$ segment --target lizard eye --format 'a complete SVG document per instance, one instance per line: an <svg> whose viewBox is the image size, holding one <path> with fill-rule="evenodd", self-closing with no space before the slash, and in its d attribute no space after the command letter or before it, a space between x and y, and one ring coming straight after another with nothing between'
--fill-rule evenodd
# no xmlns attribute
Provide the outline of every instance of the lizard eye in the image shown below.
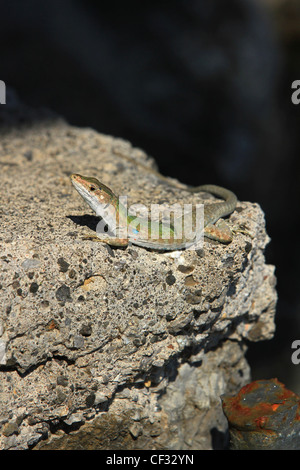
<svg viewBox="0 0 300 470"><path fill-rule="evenodd" d="M96 189L94 186L90 186L90 190L93 191Z"/></svg>

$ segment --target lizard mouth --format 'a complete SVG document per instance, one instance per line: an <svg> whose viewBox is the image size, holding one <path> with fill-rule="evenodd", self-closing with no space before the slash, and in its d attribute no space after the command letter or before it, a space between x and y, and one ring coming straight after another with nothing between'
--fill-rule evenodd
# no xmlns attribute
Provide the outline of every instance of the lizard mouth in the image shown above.
<svg viewBox="0 0 300 470"><path fill-rule="evenodd" d="M78 177L80 177L80 175L72 174L71 177L71 181L76 190L80 195L89 205L93 210L95 210L94 208L97 204L96 197L88 191L88 189L82 184L78 181Z"/></svg>
<svg viewBox="0 0 300 470"><path fill-rule="evenodd" d="M78 174L71 174L70 178L71 178L72 183L76 182L80 177L80 175Z"/></svg>
<svg viewBox="0 0 300 470"><path fill-rule="evenodd" d="M76 190L79 194L90 207L97 215L104 218L104 219L108 216L110 211L106 212L111 205L110 201L106 201L100 202L97 196L92 193L82 184L77 180L81 178L81 175L72 174L71 179L72 183Z"/></svg>

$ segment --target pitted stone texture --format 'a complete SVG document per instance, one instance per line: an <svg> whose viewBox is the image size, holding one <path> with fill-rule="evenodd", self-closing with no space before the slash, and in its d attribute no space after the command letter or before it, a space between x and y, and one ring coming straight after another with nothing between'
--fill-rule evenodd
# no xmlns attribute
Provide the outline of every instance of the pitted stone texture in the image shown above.
<svg viewBox="0 0 300 470"><path fill-rule="evenodd" d="M41 440L68 426L79 428L86 422L112 412L118 392L140 387L148 393L150 377L158 373L166 393L172 393L165 367L171 364L176 375L195 352L215 350L217 356L220 343L226 340L242 343L246 339L257 341L271 338L274 331L274 318L276 299L274 267L265 264L264 249L269 240L265 230L264 215L258 204L239 202L236 210L229 219L230 224L251 234L237 232L232 243L227 246L205 240L202 250L160 253L133 246L126 249L112 249L102 244L82 239L82 235L96 227L97 220L71 186L69 175L74 172L97 177L120 195L128 195L128 203L170 203L195 201L195 196L161 182L143 167L155 168L154 161L141 150L122 140L100 134L90 129L77 129L54 117L20 107L18 117L27 124L2 129L0 148L1 175L0 278L1 315L0 320L0 359L1 377L0 402L1 448L32 448ZM203 438L188 438L188 444L178 438L176 445L201 448L209 445L209 429L203 427ZM131 436L142 441L140 428L133 419L128 424ZM211 196L198 194L197 202L209 202L215 199ZM218 383L222 374L213 368ZM218 385L214 392L227 391ZM231 363L232 373L235 376L235 365ZM134 398L128 408L134 409Z"/></svg>

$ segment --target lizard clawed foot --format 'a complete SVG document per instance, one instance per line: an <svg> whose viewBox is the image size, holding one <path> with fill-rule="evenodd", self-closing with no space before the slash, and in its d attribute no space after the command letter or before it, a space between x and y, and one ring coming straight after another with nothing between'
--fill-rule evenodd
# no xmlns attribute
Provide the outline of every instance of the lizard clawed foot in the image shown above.
<svg viewBox="0 0 300 470"><path fill-rule="evenodd" d="M102 242L102 238L101 240L97 235L90 234L86 234L81 237L82 240L88 240L93 241Z"/></svg>
<svg viewBox="0 0 300 470"><path fill-rule="evenodd" d="M240 233L250 237L252 240L254 237L244 226L234 227L229 226L227 222L220 218L215 224L209 224L205 227L204 232L205 236L209 238L225 244L227 244L231 242L235 234Z"/></svg>
<svg viewBox="0 0 300 470"><path fill-rule="evenodd" d="M242 226L238 226L240 227L232 227L232 232L235 234L240 233L250 237L252 239L254 239L254 236L248 231L246 227Z"/></svg>
<svg viewBox="0 0 300 470"><path fill-rule="evenodd" d="M125 239L110 237L104 238L100 238L96 235L91 234L87 234L82 237L80 237L84 240L88 240L107 244L111 246L120 247L126 247L128 244L128 239L124 238Z"/></svg>

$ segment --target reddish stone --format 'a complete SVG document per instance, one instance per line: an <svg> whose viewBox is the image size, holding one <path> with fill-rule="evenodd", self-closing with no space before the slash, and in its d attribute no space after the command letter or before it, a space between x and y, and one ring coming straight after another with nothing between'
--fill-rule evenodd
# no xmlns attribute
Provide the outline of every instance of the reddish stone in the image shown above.
<svg viewBox="0 0 300 470"><path fill-rule="evenodd" d="M226 396L222 397L223 410L229 423L230 445L231 449L300 449L300 397L289 390L275 378L275 379L255 381L245 386L234 397Z"/></svg>

